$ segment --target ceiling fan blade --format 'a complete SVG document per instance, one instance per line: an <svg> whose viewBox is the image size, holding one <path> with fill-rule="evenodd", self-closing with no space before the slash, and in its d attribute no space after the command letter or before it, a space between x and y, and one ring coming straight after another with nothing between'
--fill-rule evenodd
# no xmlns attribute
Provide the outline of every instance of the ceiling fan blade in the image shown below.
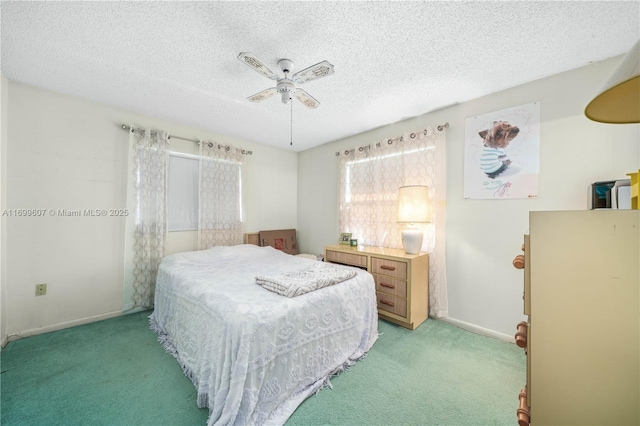
<svg viewBox="0 0 640 426"><path fill-rule="evenodd" d="M278 79L277 75L250 52L242 52L238 55L238 59L256 71L268 78L274 80Z"/></svg>
<svg viewBox="0 0 640 426"><path fill-rule="evenodd" d="M303 83L310 81L333 74L334 72L334 66L325 60L319 63L298 72L294 74L291 78L294 82Z"/></svg>
<svg viewBox="0 0 640 426"><path fill-rule="evenodd" d="M298 87L295 94L298 100L302 102L303 104L309 108L313 109L317 108L320 104L319 102L305 91L299 88Z"/></svg>
<svg viewBox="0 0 640 426"><path fill-rule="evenodd" d="M267 89L246 98L252 102L260 102L268 98L277 93L277 91L275 87L274 87Z"/></svg>

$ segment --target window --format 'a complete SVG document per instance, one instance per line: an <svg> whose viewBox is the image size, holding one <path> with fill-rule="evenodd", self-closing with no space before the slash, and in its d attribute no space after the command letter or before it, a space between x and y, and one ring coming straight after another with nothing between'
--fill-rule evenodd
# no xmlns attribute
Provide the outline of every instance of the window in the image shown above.
<svg viewBox="0 0 640 426"><path fill-rule="evenodd" d="M170 152L169 156L167 194L167 213L168 231L196 231L198 227L199 198L198 194L199 186L199 156Z"/></svg>
<svg viewBox="0 0 640 426"><path fill-rule="evenodd" d="M397 222L397 197L399 188L408 185L428 185L433 192L433 175L432 158L435 151L435 144L424 136L412 138L407 135L403 138L354 150L340 156L339 213L339 232L351 232L362 244L389 247L402 247L401 237L403 225Z"/></svg>
<svg viewBox="0 0 640 426"><path fill-rule="evenodd" d="M445 237L445 132L429 126L421 132L406 133L399 137L339 153L339 232L351 232L359 244L398 248L402 247L402 225L397 223L397 196L399 187L410 185L428 185L433 208L432 224L423 224L425 233L422 250L429 252L429 311L438 316L447 311L446 292Z"/></svg>
<svg viewBox="0 0 640 426"><path fill-rule="evenodd" d="M241 174L241 164L231 160L210 158L174 152L170 152L168 164L167 193L167 223L168 231L198 231L200 208L206 209L203 219L207 222L204 226L209 229L224 229L235 226L234 222L242 223ZM201 172L205 180L201 188L199 180Z"/></svg>

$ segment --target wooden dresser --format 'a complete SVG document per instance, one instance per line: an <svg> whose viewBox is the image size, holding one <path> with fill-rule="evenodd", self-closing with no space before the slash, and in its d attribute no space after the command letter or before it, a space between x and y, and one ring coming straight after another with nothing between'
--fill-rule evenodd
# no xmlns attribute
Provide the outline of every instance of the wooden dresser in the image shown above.
<svg viewBox="0 0 640 426"><path fill-rule="evenodd" d="M587 211L530 212L529 235L525 236L524 253L514 259L514 267L524 270L524 312L528 319L517 326L516 343L527 351L527 384L522 393L518 419L520 425L640 425L640 210L594 210Z"/></svg>
<svg viewBox="0 0 640 426"><path fill-rule="evenodd" d="M332 245L324 248L324 261L360 267L367 270L373 275L376 286L377 305L379 317L412 330L416 328L428 318L428 253L412 254L407 254L401 249L396 249L364 246Z"/></svg>

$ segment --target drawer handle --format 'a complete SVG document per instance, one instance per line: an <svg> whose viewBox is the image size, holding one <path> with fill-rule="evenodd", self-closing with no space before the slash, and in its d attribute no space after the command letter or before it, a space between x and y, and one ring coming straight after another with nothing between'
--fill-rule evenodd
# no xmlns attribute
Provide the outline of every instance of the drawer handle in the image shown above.
<svg viewBox="0 0 640 426"><path fill-rule="evenodd" d="M384 270L396 271L395 270L396 268L394 266L382 265L379 267Z"/></svg>
<svg viewBox="0 0 640 426"><path fill-rule="evenodd" d="M526 349L527 347L527 331L528 325L526 322L522 321L517 326L517 331L515 335L515 341L517 346L521 348Z"/></svg>
<svg viewBox="0 0 640 426"><path fill-rule="evenodd" d="M514 259L512 263L515 268L518 269L524 269L525 261L525 257L522 255L517 255Z"/></svg>
<svg viewBox="0 0 640 426"><path fill-rule="evenodd" d="M383 282L379 284L383 287L384 287L392 289L395 289L395 285L389 284Z"/></svg>
<svg viewBox="0 0 640 426"><path fill-rule="evenodd" d="M384 305L386 305L392 307L394 306L394 303L393 302L389 302L384 300L381 300L380 303Z"/></svg>
<svg viewBox="0 0 640 426"><path fill-rule="evenodd" d="M530 423L530 413L529 408L527 404L527 391L526 387L522 389L519 395L519 407L517 411L517 417L519 426L528 426Z"/></svg>

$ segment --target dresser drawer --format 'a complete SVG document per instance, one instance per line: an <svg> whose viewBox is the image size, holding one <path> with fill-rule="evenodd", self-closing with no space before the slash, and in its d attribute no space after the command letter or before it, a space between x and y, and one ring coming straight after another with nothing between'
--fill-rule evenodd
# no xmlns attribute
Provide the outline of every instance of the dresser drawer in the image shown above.
<svg viewBox="0 0 640 426"><path fill-rule="evenodd" d="M407 263L405 262L379 258L371 256L371 274L380 274L400 279L407 280Z"/></svg>
<svg viewBox="0 0 640 426"><path fill-rule="evenodd" d="M330 250L326 250L326 261L333 262L355 266L367 269L367 256L365 255L346 253Z"/></svg>
<svg viewBox="0 0 640 426"><path fill-rule="evenodd" d="M407 282L386 276L381 275L373 274L376 285L376 291L393 295L400 297L407 298Z"/></svg>
<svg viewBox="0 0 640 426"><path fill-rule="evenodd" d="M408 254L402 249L388 248L359 245L355 247L341 244L336 244L324 247L325 261L337 264L343 264L365 269L370 273L374 280L379 318L414 331L419 326L428 318L428 277L429 271L428 266L429 258L427 253L422 253L415 255Z"/></svg>
<svg viewBox="0 0 640 426"><path fill-rule="evenodd" d="M407 300L403 298L379 292L376 292L377 302L377 307L379 311L382 311L397 315L404 318L407 318Z"/></svg>

